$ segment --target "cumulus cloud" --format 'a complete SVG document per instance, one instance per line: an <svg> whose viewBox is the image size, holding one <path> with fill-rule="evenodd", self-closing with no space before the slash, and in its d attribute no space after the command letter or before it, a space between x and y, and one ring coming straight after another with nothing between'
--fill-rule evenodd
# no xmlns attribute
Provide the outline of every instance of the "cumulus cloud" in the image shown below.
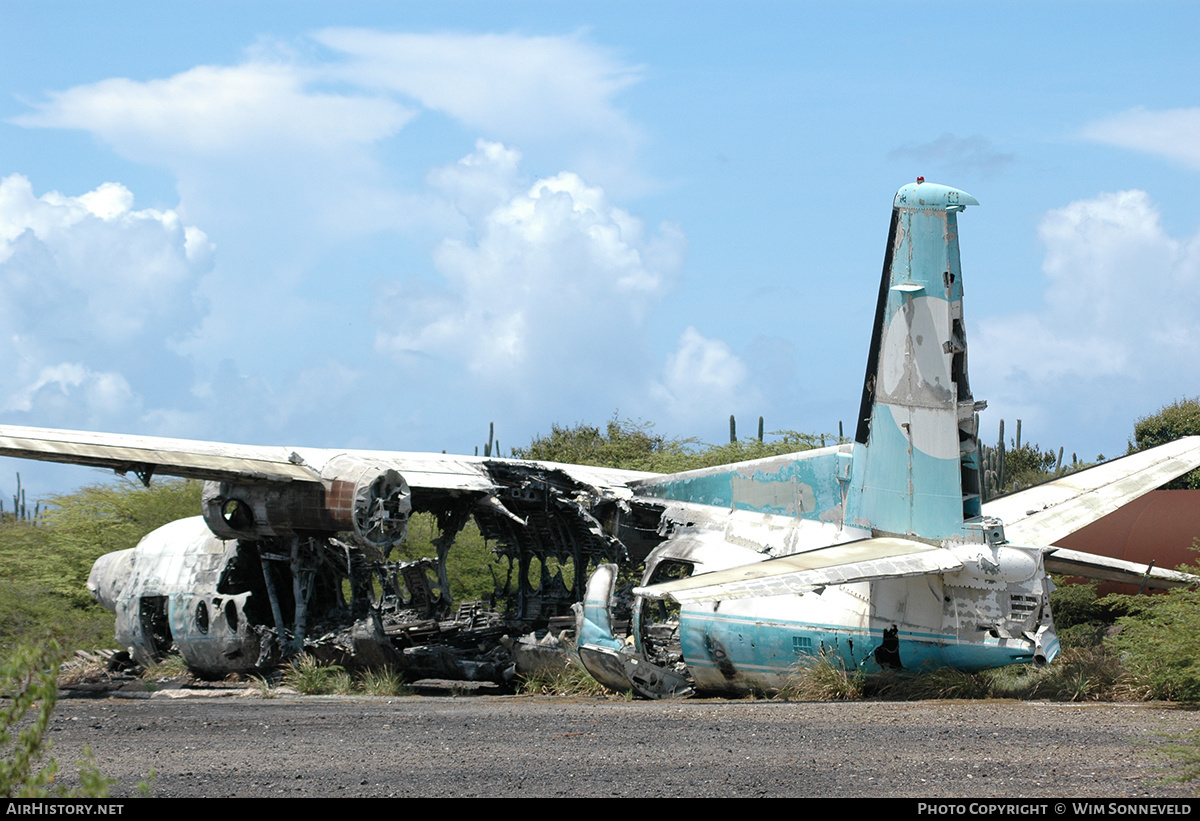
<svg viewBox="0 0 1200 821"><path fill-rule="evenodd" d="M6 297L0 304L0 367L3 373L0 407L7 411L27 413L37 424L79 424L128 423L143 407L144 396L132 387L131 379L153 392L182 371L177 356L168 349L195 321L197 310L192 298L198 277L212 265L213 246L201 229L185 225L176 212L133 208L133 194L117 183L106 183L78 197L49 192L37 198L28 179L14 174L0 181L0 285Z"/></svg>
<svg viewBox="0 0 1200 821"><path fill-rule="evenodd" d="M301 321L316 321L328 306L304 297L325 287L312 272L314 261L328 257L343 243L396 233L425 242L478 227L499 196L511 196L515 170L504 179L494 157L482 174L454 167L431 183L432 197L398 183L393 173L408 171L380 147L418 116L439 116L465 127L464 137L483 133L541 141L542 158L587 177L587 169L629 167L637 131L613 103L614 96L636 79L636 71L580 37L525 37L517 35L391 34L354 29L320 31L296 50L252 48L238 65L201 65L163 79L111 78L50 93L13 122L30 127L83 129L132 159L166 166L178 179L179 212L220 240L227 253L202 287L212 309L188 350L214 364L209 352L242 342L249 353L270 350L263 340L244 337L268 311L286 312ZM500 189L469 192L471 181ZM634 179L635 173L611 173L609 178Z"/></svg>
<svg viewBox="0 0 1200 821"><path fill-rule="evenodd" d="M450 167L435 172L430 178L444 194L460 202L472 225L469 239L446 239L434 253L434 262L444 281L439 287L413 282L392 284L379 306L377 348L402 362L431 357L464 365L474 378L521 393L534 383L544 386L586 383L632 348L647 313L673 283L682 263L685 241L677 228L664 224L651 234L639 219L610 202L604 191L568 171L521 187L514 173L519 153L482 140L474 153Z"/></svg>
<svg viewBox="0 0 1200 821"><path fill-rule="evenodd" d="M610 408L643 391L662 363L647 351L645 324L681 271L686 240L674 225L648 226L613 200L645 184L632 168L641 134L617 104L619 94L638 80L638 70L580 36L392 34L350 29L321 30L293 52L253 50L233 65L202 65L156 80L111 78L49 93L13 122L28 127L82 129L132 160L165 166L176 178L180 204L172 211L136 210L131 192L114 183L75 197L13 189L0 223L0 279L23 308L0 308L10 338L0 345L15 369L0 393L0 404L38 424L82 424L61 415L86 392L102 417L118 406L174 435L213 435L232 423L243 437L272 425L292 428L321 406L305 396L370 387L398 420L395 397L415 388L437 398L408 404L402 412L463 405L487 394L535 409L541 424L581 405ZM472 154L427 174L424 186L402 182L415 169L407 149L427 150L427 142L391 140L420 116L454 140L484 135ZM522 170L516 143L535 154L537 167L567 170L538 180ZM374 283L373 324L361 321ZM383 423L377 410L360 412L376 428ZM57 412L39 415L40 403L56 403ZM223 248L216 265L210 236Z"/></svg>
<svg viewBox="0 0 1200 821"><path fill-rule="evenodd" d="M1046 426L1061 423L1050 410L1057 403L1073 406L1081 417L1107 418L1109 430L1131 428L1133 419L1182 394L1193 393L1200 378L1200 328L1195 319L1200 313L1200 234L1180 241L1164 232L1157 207L1143 190L1103 194L1050 211L1038 229L1046 248L1043 267L1047 282L1042 306L1019 315L984 319L973 334L972 368L987 381L987 396L997 416L1021 414Z"/></svg>
<svg viewBox="0 0 1200 821"><path fill-rule="evenodd" d="M1083 137L1099 142L1161 156L1194 169L1200 169L1200 108L1185 108L1156 111L1136 108L1088 125L1083 131Z"/></svg>
<svg viewBox="0 0 1200 821"><path fill-rule="evenodd" d="M667 357L661 380L654 385L653 393L675 419L693 424L719 417L732 410L755 405L752 396L748 396L749 369L724 341L705 337L690 325L681 335L676 350Z"/></svg>

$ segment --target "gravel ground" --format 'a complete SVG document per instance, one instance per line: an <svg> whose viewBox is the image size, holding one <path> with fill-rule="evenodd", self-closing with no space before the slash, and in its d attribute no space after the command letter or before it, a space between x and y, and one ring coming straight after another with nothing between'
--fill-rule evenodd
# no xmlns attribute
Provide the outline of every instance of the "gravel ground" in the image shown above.
<svg viewBox="0 0 1200 821"><path fill-rule="evenodd" d="M242 691L209 691L179 699L166 692L139 698L65 698L58 703L52 726L53 753L66 774L84 744L90 745L104 774L120 779L113 796L129 795L151 766L155 771L154 796L277 796L900 796L918 798L1191 796L1189 786L1156 783L1165 773L1153 752L1167 734L1200 728L1200 713L1146 704L1056 704L1025 702L805 703L700 700L645 702L510 696L364 698L360 697L253 697Z"/></svg>

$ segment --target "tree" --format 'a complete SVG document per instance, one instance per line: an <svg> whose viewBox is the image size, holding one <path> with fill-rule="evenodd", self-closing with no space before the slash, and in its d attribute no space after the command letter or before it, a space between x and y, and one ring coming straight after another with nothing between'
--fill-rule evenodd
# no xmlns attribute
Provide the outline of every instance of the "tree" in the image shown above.
<svg viewBox="0 0 1200 821"><path fill-rule="evenodd" d="M535 437L528 447L512 449L513 458L656 472L670 472L675 464L685 462L690 456L689 446L694 445L694 440L670 439L653 431L653 423L614 419L609 421L603 433L598 427L581 423L567 428L553 423L550 434Z"/></svg>
<svg viewBox="0 0 1200 821"><path fill-rule="evenodd" d="M670 438L655 432L653 423L614 419L609 421L603 433L597 427L581 423L571 427L553 426L549 435L535 437L528 447L512 449L512 457L518 458L663 473L671 473L802 451L838 442L833 435L809 434L792 431L774 431L769 434L778 438L767 443L758 439L741 440L719 445L706 445L695 439Z"/></svg>
<svg viewBox="0 0 1200 821"><path fill-rule="evenodd" d="M1138 419L1134 427L1134 438L1129 443L1127 452L1132 453L1170 442L1189 435L1200 435L1200 398L1189 398L1185 397L1163 407L1155 414ZM1200 468L1176 479L1164 486L1164 489L1200 489Z"/></svg>

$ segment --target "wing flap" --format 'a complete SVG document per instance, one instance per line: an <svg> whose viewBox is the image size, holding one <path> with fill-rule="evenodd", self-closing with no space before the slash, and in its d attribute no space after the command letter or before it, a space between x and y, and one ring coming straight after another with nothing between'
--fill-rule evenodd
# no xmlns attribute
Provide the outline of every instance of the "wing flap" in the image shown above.
<svg viewBox="0 0 1200 821"><path fill-rule="evenodd" d="M671 598L681 603L803 593L820 586L949 572L961 569L963 565L951 550L901 538L879 537L829 547L643 588L635 588L633 593L653 599Z"/></svg>
<svg viewBox="0 0 1200 821"><path fill-rule="evenodd" d="M1000 518L1004 523L1006 537L1011 543L1036 547L1048 547L1058 540L1116 510L1127 503L1200 465L1200 436L1190 436L996 499L983 506L983 516Z"/></svg>

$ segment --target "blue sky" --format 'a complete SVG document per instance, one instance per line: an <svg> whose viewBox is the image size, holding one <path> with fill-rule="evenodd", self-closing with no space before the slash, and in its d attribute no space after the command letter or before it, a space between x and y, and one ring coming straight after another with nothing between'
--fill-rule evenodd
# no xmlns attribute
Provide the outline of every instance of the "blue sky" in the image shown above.
<svg viewBox="0 0 1200 821"><path fill-rule="evenodd" d="M983 438L994 439L998 420L1023 418L1025 438L1087 458L1122 453L1136 418L1200 389L1200 197L1200 63L1194 43L1200 12L1194 3L438 3L7 3L0 3L0 422L258 443L472 453L494 421L504 451L557 424L639 417L667 434L722 441L731 412L748 433L762 414L768 428L832 433L856 413L893 191L918 175L967 190L983 203L960 217L972 390L988 403ZM36 496L100 477L96 473L4 461L0 489L7 495L16 469Z"/></svg>

